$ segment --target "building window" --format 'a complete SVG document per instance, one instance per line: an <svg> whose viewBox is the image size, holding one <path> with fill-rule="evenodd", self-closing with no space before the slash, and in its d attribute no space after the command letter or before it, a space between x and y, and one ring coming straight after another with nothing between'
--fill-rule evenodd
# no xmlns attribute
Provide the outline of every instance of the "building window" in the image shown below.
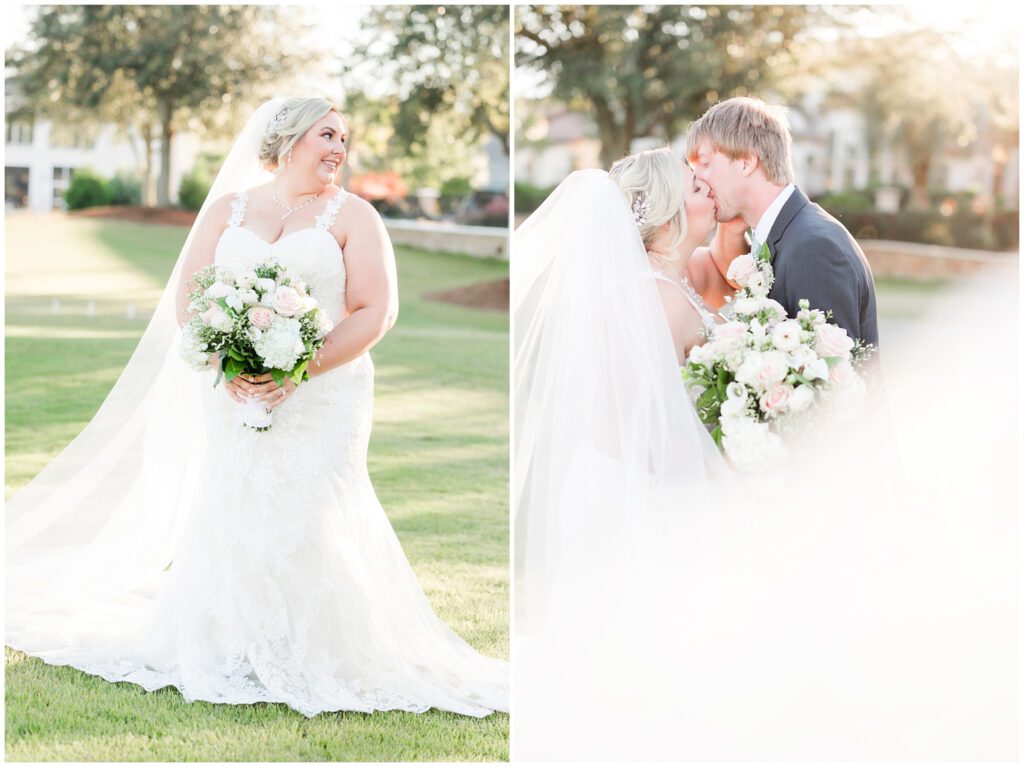
<svg viewBox="0 0 1024 767"><path fill-rule="evenodd" d="M53 209L64 210L66 206L63 199L63 195L70 185L73 174L73 169L69 167L53 167L53 200L52 205Z"/></svg>
<svg viewBox="0 0 1024 767"><path fill-rule="evenodd" d="M7 144L18 145L31 145L33 137L33 123L30 121L15 119L7 119L6 122L5 140Z"/></svg>
<svg viewBox="0 0 1024 767"><path fill-rule="evenodd" d="M49 138L49 142L52 147L80 149L91 149L95 148L98 130L94 124L55 122L51 127Z"/></svg>
<svg viewBox="0 0 1024 767"><path fill-rule="evenodd" d="M5 209L28 208L29 174L29 169L25 167L5 167Z"/></svg>

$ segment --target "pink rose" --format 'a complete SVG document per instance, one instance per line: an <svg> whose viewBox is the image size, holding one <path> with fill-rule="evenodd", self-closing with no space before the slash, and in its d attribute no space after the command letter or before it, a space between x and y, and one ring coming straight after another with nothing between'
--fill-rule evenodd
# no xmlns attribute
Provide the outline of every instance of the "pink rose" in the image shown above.
<svg viewBox="0 0 1024 767"><path fill-rule="evenodd" d="M734 321L730 321L717 326L714 331L714 338L716 341L721 340L728 340L744 336L747 331L747 324L742 322Z"/></svg>
<svg viewBox="0 0 1024 767"><path fill-rule="evenodd" d="M271 302L272 306L277 312L283 316L290 317L297 313L301 308L303 304L302 296L293 288L288 286L279 286L273 294Z"/></svg>
<svg viewBox="0 0 1024 767"><path fill-rule="evenodd" d="M773 385L781 382L786 376L789 370L788 360L781 352L773 351L763 352L761 368L757 376L758 380L765 389L770 389Z"/></svg>
<svg viewBox="0 0 1024 767"><path fill-rule="evenodd" d="M205 325L222 332L226 332L230 331L232 327L232 320L218 304L211 304L207 311L199 315Z"/></svg>
<svg viewBox="0 0 1024 767"><path fill-rule="evenodd" d="M727 272L728 279L742 287L746 287L747 281L751 276L759 271L754 256L750 254L746 254L737 257L731 262Z"/></svg>
<svg viewBox="0 0 1024 767"><path fill-rule="evenodd" d="M844 359L832 366L829 370L829 381L833 384L842 387L850 385L858 376L849 361Z"/></svg>
<svg viewBox="0 0 1024 767"><path fill-rule="evenodd" d="M762 411L770 416L778 415L787 405L794 390L790 384L779 384L774 385L763 394L760 399L760 406Z"/></svg>
<svg viewBox="0 0 1024 767"><path fill-rule="evenodd" d="M848 358L853 345L853 340L849 338L845 330L833 324L821 324L816 329L816 336L815 351L822 357L837 357Z"/></svg>
<svg viewBox="0 0 1024 767"><path fill-rule="evenodd" d="M253 327L263 330L267 329L273 324L274 313L270 308L259 306L253 306L248 311L248 317Z"/></svg>

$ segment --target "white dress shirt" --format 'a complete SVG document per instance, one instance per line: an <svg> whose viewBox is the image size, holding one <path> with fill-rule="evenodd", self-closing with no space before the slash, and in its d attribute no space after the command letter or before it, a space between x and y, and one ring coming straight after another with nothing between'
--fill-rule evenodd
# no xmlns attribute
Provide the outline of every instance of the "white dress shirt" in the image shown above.
<svg viewBox="0 0 1024 767"><path fill-rule="evenodd" d="M793 192L795 188L795 184L789 184L780 191L775 199L763 213L754 230L754 238L759 249L761 244L765 243L778 216L782 208Z"/></svg>

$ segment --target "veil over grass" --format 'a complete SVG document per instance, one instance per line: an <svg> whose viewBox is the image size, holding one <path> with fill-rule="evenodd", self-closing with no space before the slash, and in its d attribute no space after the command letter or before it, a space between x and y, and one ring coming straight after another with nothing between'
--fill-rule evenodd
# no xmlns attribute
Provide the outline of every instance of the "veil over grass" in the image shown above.
<svg viewBox="0 0 1024 767"><path fill-rule="evenodd" d="M6 642L17 650L44 651L75 644L78 637L102 629L117 631L119 620L130 621L139 600L150 596L155 581L171 562L205 454L207 432L198 395L212 380L196 375L178 357L180 331L176 318L176 293L183 263L198 226L215 200L272 178L259 162L259 146L268 122L284 102L282 98L268 100L254 111L230 149L178 257L164 291L135 351L98 411L80 434L6 505Z"/></svg>

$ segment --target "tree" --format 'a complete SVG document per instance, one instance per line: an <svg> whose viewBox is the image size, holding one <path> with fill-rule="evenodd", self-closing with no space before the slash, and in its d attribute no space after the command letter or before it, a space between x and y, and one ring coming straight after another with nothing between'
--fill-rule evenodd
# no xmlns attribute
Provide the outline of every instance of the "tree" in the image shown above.
<svg viewBox="0 0 1024 767"><path fill-rule="evenodd" d="M953 146L965 147L979 137L980 92L969 75L971 68L969 63L961 59L945 35L934 30L914 29L860 41L858 65L868 70L863 90L865 101L872 106L868 117L869 125L875 123L884 137L904 151L912 178L910 206L917 209L930 208L929 180L936 157Z"/></svg>
<svg viewBox="0 0 1024 767"><path fill-rule="evenodd" d="M542 72L553 96L592 113L601 145L601 161L606 167L629 152L632 140L639 137L656 136L669 140L716 101L730 96L762 93L784 81L787 47L814 22L831 18L822 10L801 6L530 6L517 8L516 65Z"/></svg>
<svg viewBox="0 0 1024 767"><path fill-rule="evenodd" d="M394 118L394 129L397 137L413 148L425 141L438 114L445 113L450 129L458 139L475 144L488 135L494 135L509 154L509 11L506 5L451 5L447 6L377 6L369 13L365 27L373 31L375 39L358 47L356 55L363 63L373 66L382 80L390 77L397 85L398 108Z"/></svg>
<svg viewBox="0 0 1024 767"><path fill-rule="evenodd" d="M30 26L31 47L15 49L6 58L28 107L50 116L63 116L69 111L82 110L123 125L133 122L146 144L146 159L157 127L161 149L157 204L166 207L170 201L170 164L173 136L187 116L209 116L237 97L249 97L309 60L306 56L290 52L281 41L296 40L299 30L289 15L274 6L162 5L132 5L128 6L42 6Z"/></svg>

